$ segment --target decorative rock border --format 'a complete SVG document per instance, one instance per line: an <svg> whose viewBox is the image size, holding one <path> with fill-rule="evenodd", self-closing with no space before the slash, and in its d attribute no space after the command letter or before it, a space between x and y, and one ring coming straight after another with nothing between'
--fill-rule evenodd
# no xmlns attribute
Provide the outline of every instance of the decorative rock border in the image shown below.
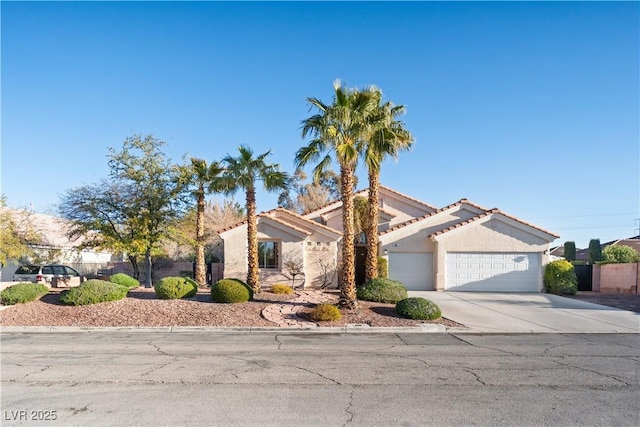
<svg viewBox="0 0 640 427"><path fill-rule="evenodd" d="M315 291L296 291L296 298L289 301L284 302L267 306L262 312L262 316L267 320L285 328L310 328L319 327L316 323L308 321L297 316L297 312L303 307L312 304L317 304L336 301L338 297Z"/></svg>

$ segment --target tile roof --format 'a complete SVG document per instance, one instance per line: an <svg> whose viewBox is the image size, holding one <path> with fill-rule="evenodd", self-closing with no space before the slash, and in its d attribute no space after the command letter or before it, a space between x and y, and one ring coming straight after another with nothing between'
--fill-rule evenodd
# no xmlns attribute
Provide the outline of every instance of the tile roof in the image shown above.
<svg viewBox="0 0 640 427"><path fill-rule="evenodd" d="M420 217L414 218L398 224L390 228L379 233L380 236L384 235L420 221L433 216L440 213L451 209L460 205L465 204L469 205L483 211L486 211L486 208L468 201L466 198L463 198L458 201L451 204L442 208L439 208L432 212L424 215Z"/></svg>
<svg viewBox="0 0 640 427"><path fill-rule="evenodd" d="M494 214L498 214L502 216L542 232L556 238L560 237L559 236L547 230L541 228L530 223L524 221L514 216L508 214L504 212L497 208L493 208L471 218L460 222L444 229L431 234L427 237L433 237L438 236L471 223L479 220L486 217Z"/></svg>
<svg viewBox="0 0 640 427"><path fill-rule="evenodd" d="M301 216L296 213L281 207L278 207L265 212L262 212L257 215L257 218L264 218L269 219L291 228L297 231L308 235L311 234L309 231L277 218L274 214L281 212L292 216L304 222L309 224L309 226L317 227L338 235L342 235L341 232L330 227L308 219ZM226 232L243 225L248 222L246 220L233 224L218 231L219 234Z"/></svg>
<svg viewBox="0 0 640 427"><path fill-rule="evenodd" d="M418 199L399 192L395 190L381 184L379 188L384 189L389 192L395 194L404 198L425 206L429 208L430 209L437 209L436 207L429 204Z"/></svg>
<svg viewBox="0 0 640 427"><path fill-rule="evenodd" d="M436 210L436 207L418 199L399 192L386 186L381 184L379 189L383 189L388 192L399 196L406 199L422 205L430 209ZM318 211L325 209L333 204L341 203L341 199L336 199L325 204L313 210L304 213L302 214L306 216ZM368 188L363 188L365 189L358 190L354 192L354 196L361 195L368 192Z"/></svg>
<svg viewBox="0 0 640 427"><path fill-rule="evenodd" d="M263 219L272 221L281 224L281 225L296 231L302 234L309 235L313 234L311 232L300 227L294 225L288 222L282 220L274 216L268 215L263 215L258 217L258 219Z"/></svg>
<svg viewBox="0 0 640 427"><path fill-rule="evenodd" d="M617 245L626 246L630 247L640 253L640 235L638 236L631 237L629 238L621 239L603 244L601 246L603 249L608 246L613 245Z"/></svg>
<svg viewBox="0 0 640 427"><path fill-rule="evenodd" d="M317 227L325 230L335 234L342 235L342 232L333 228L312 220L306 218L296 213L281 207L279 207L266 212L265 214L269 214L279 212L281 212L296 218L308 224L313 227Z"/></svg>

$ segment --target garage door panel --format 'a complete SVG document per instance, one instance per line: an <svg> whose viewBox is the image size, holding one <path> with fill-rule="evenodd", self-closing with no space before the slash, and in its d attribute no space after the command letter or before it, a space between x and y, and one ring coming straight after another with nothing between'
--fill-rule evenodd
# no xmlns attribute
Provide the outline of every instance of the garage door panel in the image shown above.
<svg viewBox="0 0 640 427"><path fill-rule="evenodd" d="M447 253L446 269L446 282L445 289L459 291L515 292L540 292L540 255L536 253L520 254L512 253ZM481 262L468 262L472 259L481 259Z"/></svg>
<svg viewBox="0 0 640 427"><path fill-rule="evenodd" d="M395 280L402 282L409 290L433 290L433 253L410 253L394 252L389 254L389 278Z"/></svg>

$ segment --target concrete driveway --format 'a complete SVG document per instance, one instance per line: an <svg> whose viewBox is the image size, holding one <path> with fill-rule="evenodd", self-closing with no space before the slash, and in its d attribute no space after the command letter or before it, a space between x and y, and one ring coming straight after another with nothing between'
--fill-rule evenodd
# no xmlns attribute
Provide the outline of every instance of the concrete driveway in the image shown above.
<svg viewBox="0 0 640 427"><path fill-rule="evenodd" d="M518 332L557 333L561 332L572 333L640 333L640 315L632 312L543 293L491 293L457 292L409 291L409 296L418 296L433 300L441 309L443 317L459 322L470 328L470 332Z"/></svg>

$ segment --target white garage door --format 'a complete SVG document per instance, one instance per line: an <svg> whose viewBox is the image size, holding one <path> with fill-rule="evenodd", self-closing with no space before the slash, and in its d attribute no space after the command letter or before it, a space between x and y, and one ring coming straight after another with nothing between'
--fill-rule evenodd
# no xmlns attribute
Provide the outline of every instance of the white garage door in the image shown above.
<svg viewBox="0 0 640 427"><path fill-rule="evenodd" d="M445 289L453 291L517 292L539 292L541 280L540 253L455 253L449 252L446 257L446 282Z"/></svg>
<svg viewBox="0 0 640 427"><path fill-rule="evenodd" d="M402 253L394 252L389 254L389 278L395 280L402 282L408 290L433 290L433 253Z"/></svg>

